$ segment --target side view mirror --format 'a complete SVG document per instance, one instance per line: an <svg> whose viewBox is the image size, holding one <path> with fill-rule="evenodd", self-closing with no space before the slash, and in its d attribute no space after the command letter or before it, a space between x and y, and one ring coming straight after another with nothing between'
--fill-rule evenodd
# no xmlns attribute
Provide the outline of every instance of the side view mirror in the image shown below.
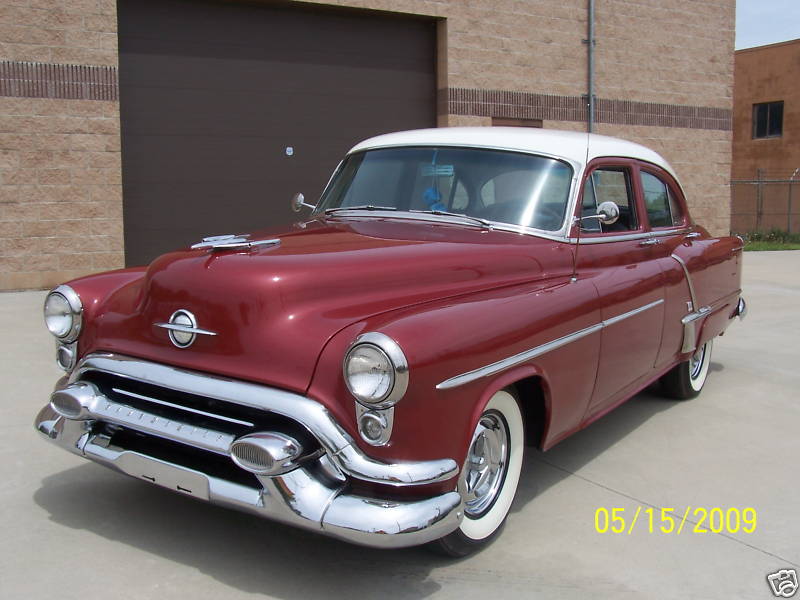
<svg viewBox="0 0 800 600"><path fill-rule="evenodd" d="M303 207L307 207L313 209L317 207L315 205L311 205L305 202L305 198L303 193L299 192L294 194L291 200L291 204L290 204L292 211L296 213L301 211Z"/></svg>
<svg viewBox="0 0 800 600"><path fill-rule="evenodd" d="M618 205L612 201L603 201L597 208L597 214L593 215L589 215L576 219L579 223L584 221L593 220L597 220L604 225L610 225L615 223L619 219L620 213Z"/></svg>
<svg viewBox="0 0 800 600"><path fill-rule="evenodd" d="M607 225L614 224L619 219L620 213L618 205L612 201L604 201L597 207L597 216L602 224Z"/></svg>

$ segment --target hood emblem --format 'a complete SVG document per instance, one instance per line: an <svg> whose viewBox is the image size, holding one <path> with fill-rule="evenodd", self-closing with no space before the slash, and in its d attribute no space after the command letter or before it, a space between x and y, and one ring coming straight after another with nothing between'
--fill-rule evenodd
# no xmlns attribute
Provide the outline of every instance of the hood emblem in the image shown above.
<svg viewBox="0 0 800 600"><path fill-rule="evenodd" d="M235 249L243 248L250 249L259 246L277 245L281 243L279 238L258 240L252 240L248 234L238 235L223 235L206 237L200 242L192 245L190 249L209 249L212 251L216 250Z"/></svg>
<svg viewBox="0 0 800 600"><path fill-rule="evenodd" d="M173 313L167 323L154 323L155 326L168 330L169 339L177 348L186 348L192 345L198 335L208 335L213 336L218 335L214 332L198 328L195 316L187 310L183 309L179 309Z"/></svg>

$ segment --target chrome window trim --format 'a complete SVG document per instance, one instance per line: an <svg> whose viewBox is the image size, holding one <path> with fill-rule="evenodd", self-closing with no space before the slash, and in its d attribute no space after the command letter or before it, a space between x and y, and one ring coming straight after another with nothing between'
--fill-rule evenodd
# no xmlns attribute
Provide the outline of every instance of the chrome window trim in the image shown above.
<svg viewBox="0 0 800 600"><path fill-rule="evenodd" d="M523 363L589 335L621 321L634 316L663 303L662 298L635 309L600 322L585 328L501 360L458 375L448 379L436 385L437 390L451 389L487 376L493 375Z"/></svg>
<svg viewBox="0 0 800 600"><path fill-rule="evenodd" d="M459 468L455 460L448 458L422 461L389 463L369 457L356 445L355 441L322 404L305 396L266 386L178 368L111 353L94 353L83 358L69 378L69 383L77 383L87 372L98 371L187 393L199 395L271 412L290 418L307 428L317 439L335 465L343 472L357 479L394 486L418 485L448 480L457 475Z"/></svg>
<svg viewBox="0 0 800 600"><path fill-rule="evenodd" d="M579 244L592 244L612 242L642 239L683 234L692 230L688 227L681 227L681 228L666 230L655 230L647 232L636 232L627 234L611 235L600 234L604 237L587 237L581 236L579 240ZM572 244L578 243L578 237L571 237L567 240Z"/></svg>
<svg viewBox="0 0 800 600"><path fill-rule="evenodd" d="M482 226L476 221L472 223L467 215L465 220L443 215L437 215L432 213L389 210L383 210L377 208L368 210L363 209L343 210L327 215L316 215L327 220L342 217L353 217L390 218L423 221L435 223L445 223L459 225L469 225L480 228ZM562 230L550 232L522 226L516 226L506 223L487 220L492 230L498 230L548 239L555 241L565 241L565 235L558 233Z"/></svg>

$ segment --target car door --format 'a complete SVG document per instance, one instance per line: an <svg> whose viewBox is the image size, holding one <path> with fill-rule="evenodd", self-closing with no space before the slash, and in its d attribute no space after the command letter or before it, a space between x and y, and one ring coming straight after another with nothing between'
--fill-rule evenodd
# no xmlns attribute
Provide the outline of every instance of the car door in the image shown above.
<svg viewBox="0 0 800 600"><path fill-rule="evenodd" d="M604 159L591 162L585 176L578 204L578 215L583 217L596 214L596 206L605 201L613 201L620 207L620 219L612 225L602 225L596 220L582 220L583 229L579 232L575 229L572 236L576 242L576 276L581 279L591 279L598 292L602 321L600 354L596 381L585 419L595 418L626 398L638 384L652 374L660 346L664 313L664 279L647 225L635 176L636 168L634 161L623 159Z"/></svg>
<svg viewBox="0 0 800 600"><path fill-rule="evenodd" d="M657 256L665 276L665 315L661 348L655 367L668 367L679 354L684 354L694 348L699 339L684 340L685 331L681 319L698 310L706 314L688 333L695 335L708 317L723 323L727 318L726 310L738 299L741 252L741 245L735 243L734 238L712 238L702 229L691 224L681 188L672 176L655 165L641 162L638 166L637 181L641 187L646 214L654 241L653 250Z"/></svg>
<svg viewBox="0 0 800 600"><path fill-rule="evenodd" d="M640 187L645 213L651 233L654 258L658 261L664 274L664 296L665 300L661 347L656 362L656 368L668 366L682 350L684 330L681 320L695 309L684 266L694 252L693 243L698 235L691 226L682 191L673 177L655 165L643 162L638 164L636 179Z"/></svg>

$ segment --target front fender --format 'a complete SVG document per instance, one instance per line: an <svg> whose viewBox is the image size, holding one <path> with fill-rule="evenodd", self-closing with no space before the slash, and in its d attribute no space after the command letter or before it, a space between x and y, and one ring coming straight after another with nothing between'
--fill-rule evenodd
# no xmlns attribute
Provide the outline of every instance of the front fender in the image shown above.
<svg viewBox="0 0 800 600"><path fill-rule="evenodd" d="M541 376L546 385L547 436L551 437L578 426L584 414L596 374L599 335L590 335L538 357L485 377L480 377L452 389L437 389L438 384L456 375L468 372L588 327L600 321L596 290L590 281L570 283L565 279L503 288L395 311L370 318L345 328L332 338L320 355L308 395L328 405L335 404L360 447L368 454L384 460L422 460L450 458L462 463L476 422L487 402L496 391L526 377ZM380 331L399 343L410 364L408 391L395 407L393 432L389 444L374 448L361 440L356 427L355 402L346 387L342 374L342 358L356 336L368 331Z"/></svg>

